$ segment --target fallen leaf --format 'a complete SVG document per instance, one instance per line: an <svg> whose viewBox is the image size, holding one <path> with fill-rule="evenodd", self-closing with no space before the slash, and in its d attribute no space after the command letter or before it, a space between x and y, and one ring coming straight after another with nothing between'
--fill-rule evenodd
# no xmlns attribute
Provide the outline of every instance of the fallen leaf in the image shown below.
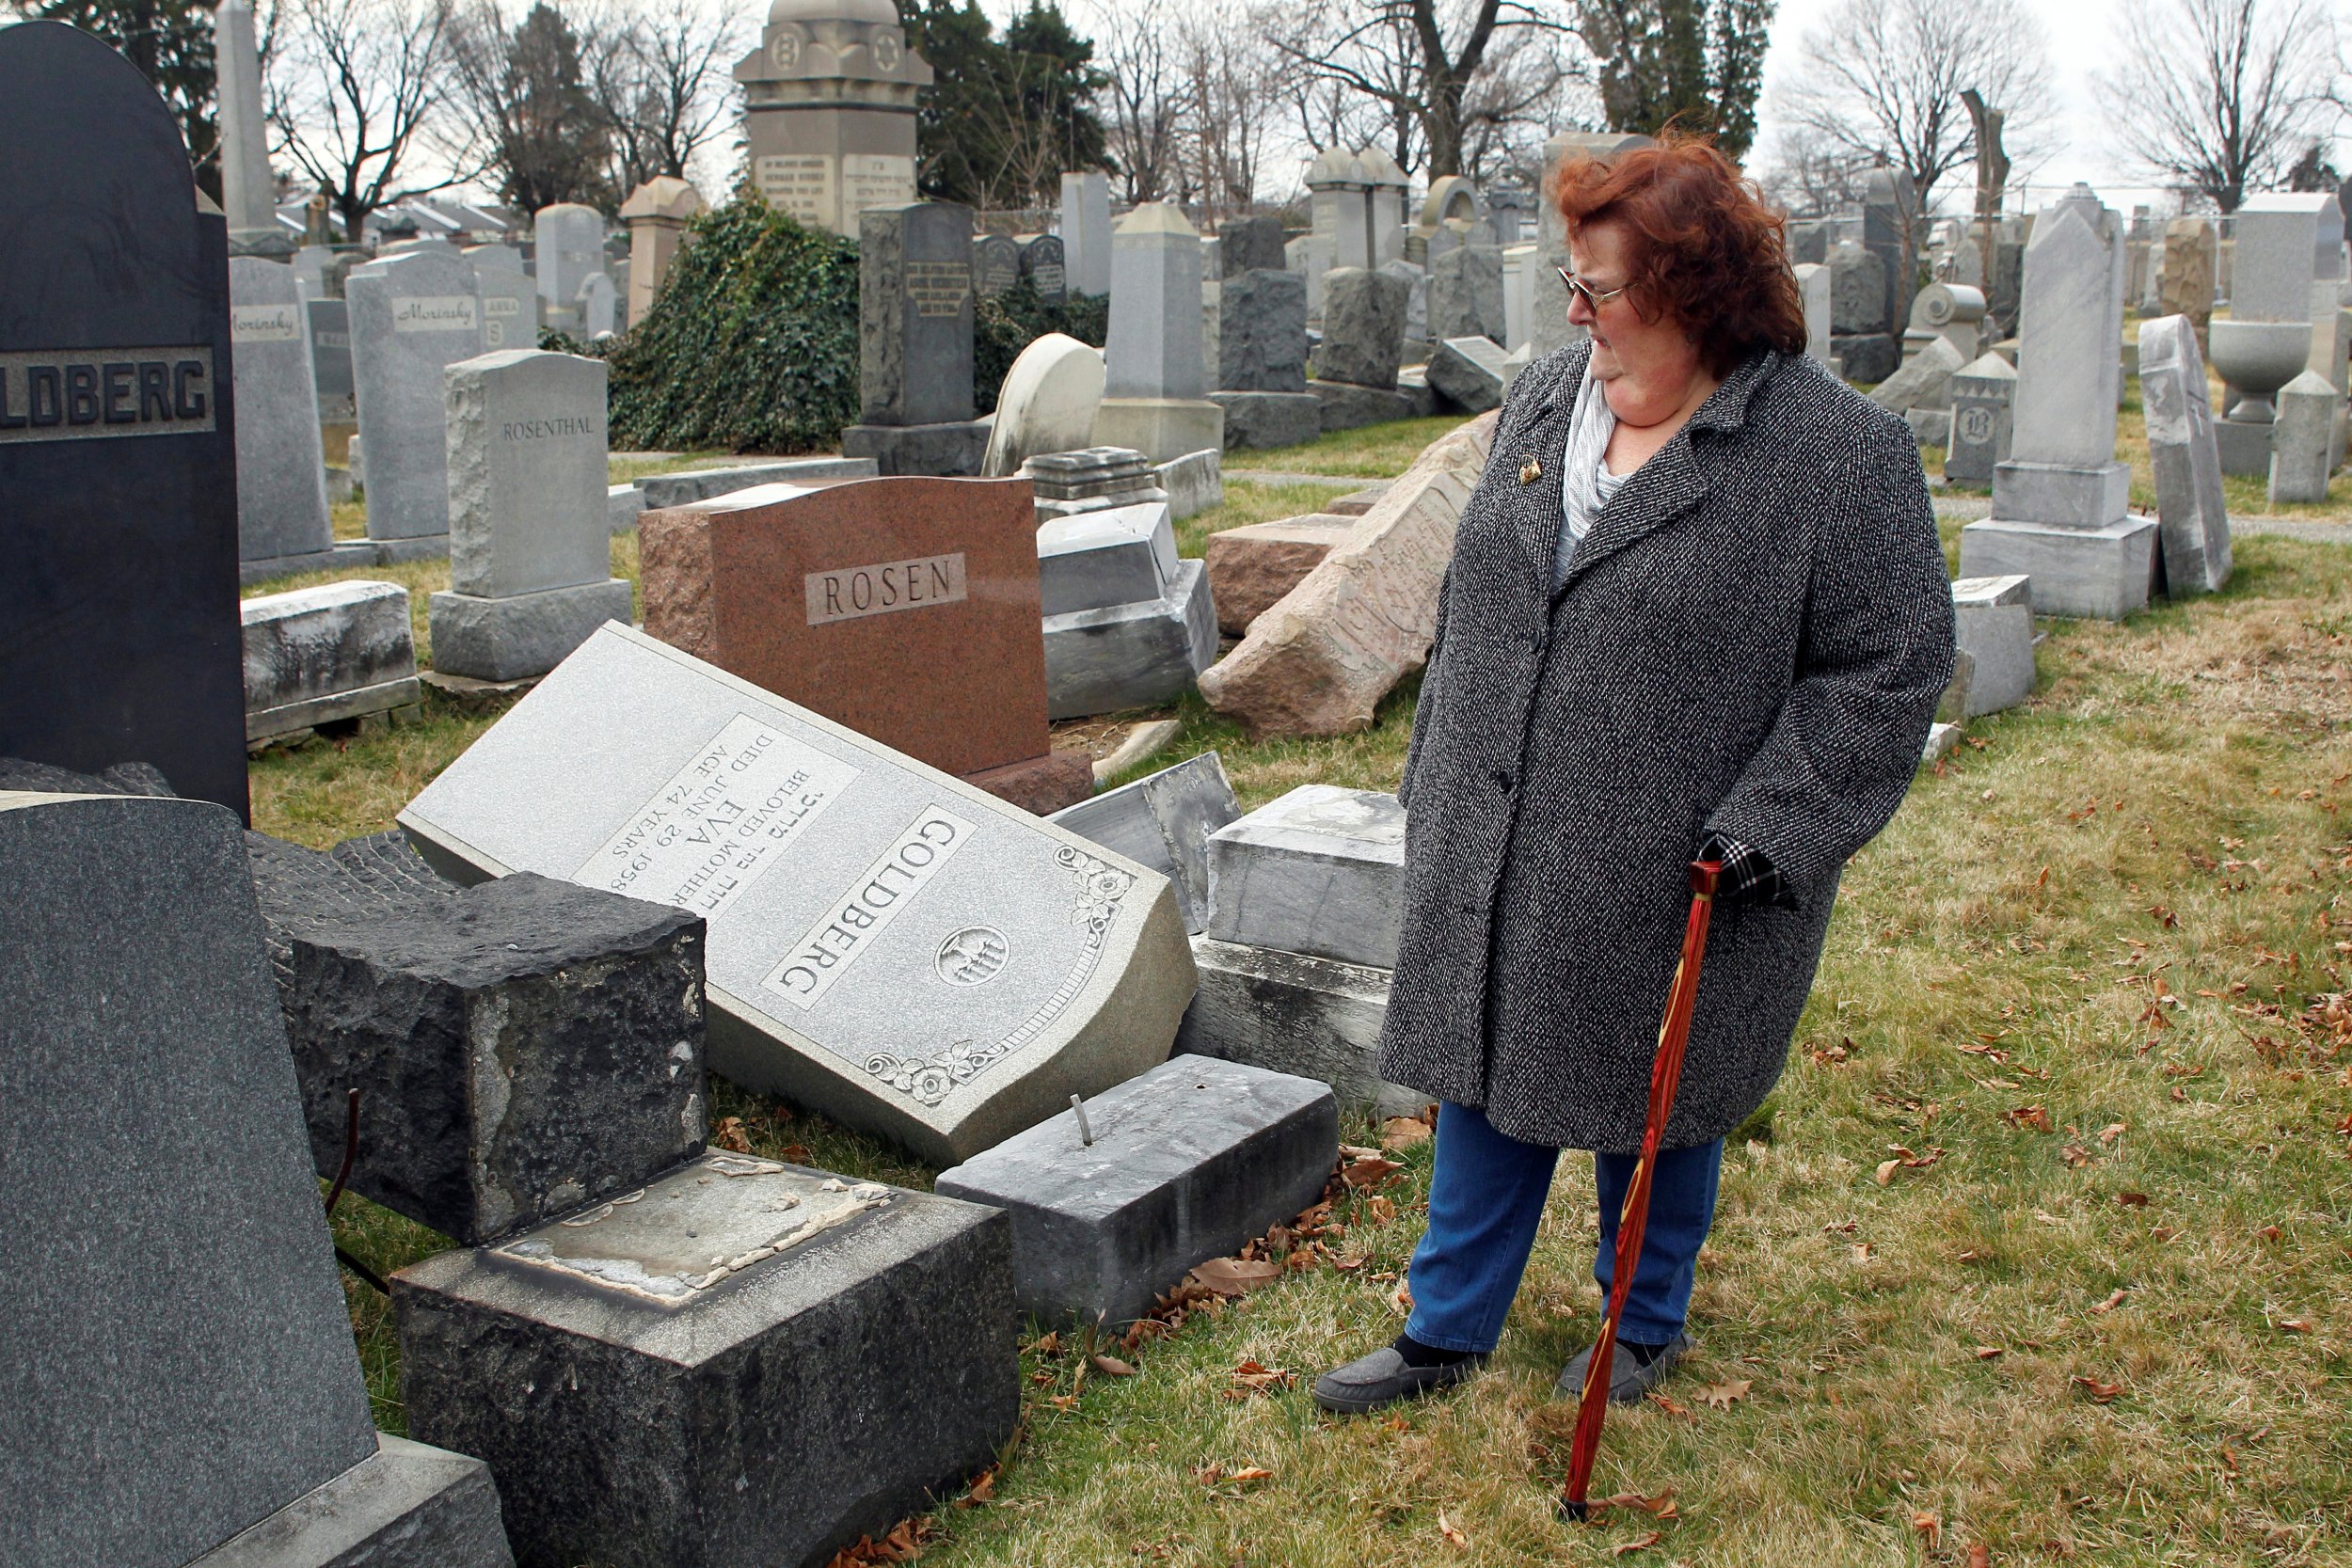
<svg viewBox="0 0 2352 1568"><path fill-rule="evenodd" d="M1097 1353L1089 1358L1092 1365L1106 1376L1124 1377L1135 1375L1136 1369L1131 1364L1118 1358Z"/></svg>
<svg viewBox="0 0 2352 1568"><path fill-rule="evenodd" d="M1940 1516L1931 1511L1915 1511L1913 1521L1913 1529L1922 1536L1925 1551L1933 1552L1939 1544L1942 1528Z"/></svg>
<svg viewBox="0 0 2352 1568"><path fill-rule="evenodd" d="M2116 1121L2102 1129L2098 1134L2098 1141L2103 1145L2109 1145L2127 1131L2127 1124Z"/></svg>
<svg viewBox="0 0 2352 1568"><path fill-rule="evenodd" d="M2293 1333L2305 1334L2312 1332L2313 1324L2308 1319L2289 1319L2281 1320L2279 1326L2282 1329Z"/></svg>
<svg viewBox="0 0 2352 1568"><path fill-rule="evenodd" d="M1384 1196L1375 1196L1366 1201L1365 1212L1374 1223L1384 1225L1394 1221L1397 1212L1393 1201Z"/></svg>
<svg viewBox="0 0 2352 1568"><path fill-rule="evenodd" d="M1649 1400L1660 1406L1663 1411L1672 1416L1686 1418L1692 1417L1692 1411L1665 1394L1654 1392L1648 1396Z"/></svg>
<svg viewBox="0 0 2352 1568"><path fill-rule="evenodd" d="M2150 1201L2147 1194L2135 1191L2126 1191L2117 1194L2117 1203L2126 1207L2146 1207Z"/></svg>
<svg viewBox="0 0 2352 1568"><path fill-rule="evenodd" d="M1459 1550L1468 1550L1470 1544L1469 1537L1450 1521L1441 1508L1438 1516L1438 1523L1441 1538Z"/></svg>
<svg viewBox="0 0 2352 1568"><path fill-rule="evenodd" d="M1228 1392L1231 1398L1244 1398L1255 1393L1266 1393L1278 1388L1286 1388L1295 1385L1296 1373L1285 1370L1270 1368L1254 1359L1247 1359L1236 1366L1232 1372L1232 1388Z"/></svg>
<svg viewBox="0 0 2352 1568"><path fill-rule="evenodd" d="M1219 1258L1207 1260L1194 1267L1189 1277L1221 1297L1238 1297L1279 1277L1282 1272L1281 1265L1269 1260L1247 1260L1231 1258Z"/></svg>
<svg viewBox="0 0 2352 1568"><path fill-rule="evenodd" d="M1375 1154L1351 1161L1342 1173L1347 1186L1360 1190L1379 1185L1393 1178L1404 1167L1398 1163Z"/></svg>
<svg viewBox="0 0 2352 1568"><path fill-rule="evenodd" d="M1975 1356L1980 1360L1990 1360L1997 1358L2005 1354L2004 1346L1979 1345L1975 1348Z"/></svg>
<svg viewBox="0 0 2352 1568"><path fill-rule="evenodd" d="M722 1148L739 1153L751 1153L752 1147L740 1117L730 1116L721 1118L713 1127L710 1141Z"/></svg>
<svg viewBox="0 0 2352 1568"><path fill-rule="evenodd" d="M1222 1465L1214 1463L1196 1470L1196 1481L1204 1487L1216 1484L1219 1481L1223 1479L1224 1473Z"/></svg>
<svg viewBox="0 0 2352 1568"><path fill-rule="evenodd" d="M1271 1469L1260 1466L1249 1466L1232 1472L1227 1479L1237 1483L1247 1483L1265 1481L1271 1479L1274 1473Z"/></svg>
<svg viewBox="0 0 2352 1568"><path fill-rule="evenodd" d="M1705 1387L1700 1390L1701 1396L1709 1408L1728 1410L1735 1402L1748 1397L1754 1380L1737 1380Z"/></svg>
<svg viewBox="0 0 2352 1568"><path fill-rule="evenodd" d="M2088 1150L2077 1144L2070 1143L2063 1148L2060 1152L2061 1159L2072 1167L2079 1168L2091 1163L2092 1157Z"/></svg>
<svg viewBox="0 0 2352 1568"><path fill-rule="evenodd" d="M1380 1135L1381 1148L1391 1152L1405 1149L1429 1139L1432 1134L1430 1127L1419 1117L1390 1117L1383 1123Z"/></svg>
<svg viewBox="0 0 2352 1568"><path fill-rule="evenodd" d="M2274 1242L2281 1239L2283 1234L2280 1227L2273 1223L2259 1228L2255 1233L2258 1239Z"/></svg>
<svg viewBox="0 0 2352 1568"><path fill-rule="evenodd" d="M2123 1389L2120 1384L2102 1383L2087 1376L2078 1375L2072 1379L2073 1383L2088 1391L2096 1402L2103 1403L2111 1402Z"/></svg>
<svg viewBox="0 0 2352 1568"><path fill-rule="evenodd" d="M1645 1535L1614 1545L1611 1549L1612 1557L1624 1557L1657 1544L1662 1538L1662 1531L1653 1530Z"/></svg>
<svg viewBox="0 0 2352 1568"><path fill-rule="evenodd" d="M795 1164L809 1165L814 1164L813 1155L806 1146L796 1142L786 1147L777 1157L784 1163Z"/></svg>
<svg viewBox="0 0 2352 1568"><path fill-rule="evenodd" d="M2126 1299L2127 1291L2119 1287L2104 1301L2092 1307L2090 1310L2096 1315L2106 1315L2111 1312Z"/></svg>
<svg viewBox="0 0 2352 1568"><path fill-rule="evenodd" d="M1639 1509L1658 1518L1666 1519L1677 1517L1674 1489L1670 1488L1653 1497L1645 1497L1638 1493L1622 1493L1602 1499L1593 1505L1596 1509L1622 1507Z"/></svg>
<svg viewBox="0 0 2352 1568"><path fill-rule="evenodd" d="M1990 1568L1990 1553L1988 1544L1981 1542L1972 1543L1967 1559L1967 1568Z"/></svg>
<svg viewBox="0 0 2352 1568"><path fill-rule="evenodd" d="M1860 1243L1852 1245L1851 1249L1851 1260L1856 1264L1866 1263L1872 1255L1873 1248L1871 1243Z"/></svg>
<svg viewBox="0 0 2352 1568"><path fill-rule="evenodd" d="M981 1506L993 1500L993 1494L998 1473L993 1466L983 1472L973 1483L964 1498L961 1499L960 1506L968 1508Z"/></svg>
<svg viewBox="0 0 2352 1568"><path fill-rule="evenodd" d="M2004 1119L2020 1128L2030 1127L2045 1132L2053 1131L2052 1123L2044 1107L2039 1104L2033 1104L2018 1107L2004 1114Z"/></svg>
<svg viewBox="0 0 2352 1568"><path fill-rule="evenodd" d="M2159 1243L2168 1243L2182 1233L2177 1227L2160 1226L2152 1228L2151 1237Z"/></svg>

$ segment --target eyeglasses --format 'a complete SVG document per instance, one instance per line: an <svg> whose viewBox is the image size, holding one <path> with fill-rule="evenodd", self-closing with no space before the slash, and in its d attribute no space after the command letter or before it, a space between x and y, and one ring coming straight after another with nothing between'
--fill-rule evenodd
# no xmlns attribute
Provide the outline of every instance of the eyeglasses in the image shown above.
<svg viewBox="0 0 2352 1568"><path fill-rule="evenodd" d="M1587 283L1571 273L1565 267L1555 266L1555 271L1559 274L1571 295L1581 296L1592 309L1597 311L1601 307L1624 294L1629 287L1629 283L1609 291L1596 291Z"/></svg>

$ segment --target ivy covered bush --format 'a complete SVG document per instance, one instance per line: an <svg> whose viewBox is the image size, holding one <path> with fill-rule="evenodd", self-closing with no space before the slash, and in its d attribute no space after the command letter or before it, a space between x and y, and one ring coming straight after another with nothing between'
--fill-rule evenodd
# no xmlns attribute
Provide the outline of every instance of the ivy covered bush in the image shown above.
<svg viewBox="0 0 2352 1568"><path fill-rule="evenodd" d="M614 450L722 450L778 453L834 449L859 414L858 264L856 242L801 226L747 187L691 222L691 241L675 259L646 318L602 350L610 367L609 437ZM1060 330L1100 347L1107 323L1106 300L1073 294L1066 306L1048 305L1025 282L1004 296L978 302L976 327L976 413L991 412L1002 377L1023 347L1041 334Z"/></svg>

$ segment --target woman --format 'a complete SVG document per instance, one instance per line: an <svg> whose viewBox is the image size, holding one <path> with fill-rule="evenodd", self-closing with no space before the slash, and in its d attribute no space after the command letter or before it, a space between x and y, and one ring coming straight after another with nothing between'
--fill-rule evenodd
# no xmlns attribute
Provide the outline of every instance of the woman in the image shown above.
<svg viewBox="0 0 2352 1568"><path fill-rule="evenodd" d="M1643 1132L1650 1065L1689 899L1690 861L1724 863L1677 1106L1661 1142L1645 1239L1609 1374L1613 1400L1638 1401L1690 1346L1683 1321L1714 1208L1723 1141L1775 1084L1815 972L1843 863L1884 825L1904 795L1954 656L1949 585L1912 433L1813 361L1779 219L1709 144L1670 138L1662 145L1564 165L1551 182L1570 244L1568 320L1591 335L1524 370L1501 414L1486 471L1461 519L1401 788L1409 815L1404 923L1381 1052L1383 1074L1440 1100L1427 1228L1410 1265L1413 1313L1394 1343L1322 1377L1314 1392L1326 1409L1363 1412L1460 1380L1492 1351L1529 1256L1561 1148L1596 1150L1601 1239L1594 1275L1607 1295L1619 1212ZM1561 1373L1562 1397L1579 1393L1589 1349Z"/></svg>

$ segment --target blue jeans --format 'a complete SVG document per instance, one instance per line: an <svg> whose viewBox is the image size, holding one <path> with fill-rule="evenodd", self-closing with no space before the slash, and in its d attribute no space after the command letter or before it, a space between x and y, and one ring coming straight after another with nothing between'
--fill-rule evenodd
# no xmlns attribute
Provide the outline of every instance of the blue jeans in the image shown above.
<svg viewBox="0 0 2352 1568"><path fill-rule="evenodd" d="M1414 1306L1406 1330L1416 1341L1438 1348L1480 1354L1491 1353L1520 1282L1547 1199L1559 1150L1517 1141L1495 1131L1481 1111L1446 1102L1439 1108L1427 1230L1414 1252L1408 1276ZM1635 1344L1666 1344L1682 1330L1693 1285L1696 1259L1714 1215L1723 1147L1721 1140L1659 1154L1642 1254L1620 1324L1620 1338ZM1596 1154L1601 1239L1594 1272L1605 1298L1612 1285L1617 1224L1637 1155Z"/></svg>

